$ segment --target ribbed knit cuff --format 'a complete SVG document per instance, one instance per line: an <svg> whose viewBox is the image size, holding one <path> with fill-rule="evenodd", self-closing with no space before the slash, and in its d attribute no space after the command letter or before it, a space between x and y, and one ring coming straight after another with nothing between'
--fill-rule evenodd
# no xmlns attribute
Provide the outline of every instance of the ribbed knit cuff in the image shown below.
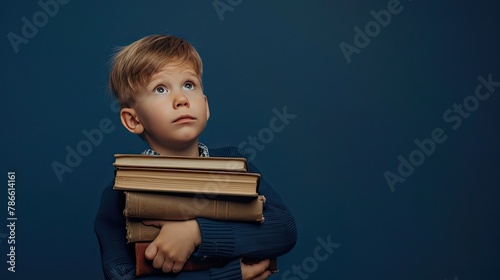
<svg viewBox="0 0 500 280"><path fill-rule="evenodd" d="M229 263L221 269L211 269L210 272L210 279L215 280L241 280L242 278L240 259L234 259Z"/></svg>
<svg viewBox="0 0 500 280"><path fill-rule="evenodd" d="M233 229L231 223L225 223L215 222L211 220L202 218L197 218L200 229L202 239L201 244L196 252L199 257L209 257L213 256L224 257L234 257L233 253L235 245L235 237Z"/></svg>

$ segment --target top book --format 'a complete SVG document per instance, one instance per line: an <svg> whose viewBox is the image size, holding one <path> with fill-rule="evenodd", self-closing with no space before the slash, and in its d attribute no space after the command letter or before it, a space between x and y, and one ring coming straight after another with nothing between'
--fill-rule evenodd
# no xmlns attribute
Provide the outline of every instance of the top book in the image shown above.
<svg viewBox="0 0 500 280"><path fill-rule="evenodd" d="M115 162L112 164L117 168L124 167L147 168L157 168L180 169L209 170L229 171L240 172L247 172L247 162L245 158L210 157L193 157L171 156L164 156L158 155L158 156L135 154L115 154Z"/></svg>

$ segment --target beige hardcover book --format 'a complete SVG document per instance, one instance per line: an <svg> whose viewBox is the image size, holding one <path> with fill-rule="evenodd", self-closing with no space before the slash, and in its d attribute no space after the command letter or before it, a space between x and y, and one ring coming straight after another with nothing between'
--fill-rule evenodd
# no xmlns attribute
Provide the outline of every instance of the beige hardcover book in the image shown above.
<svg viewBox="0 0 500 280"><path fill-rule="evenodd" d="M197 217L221 220L243 221L260 222L264 222L263 209L265 198L262 194L255 198L217 197L211 198L204 196L198 196L172 195L159 193L135 192L125 191L126 199L124 213L125 217L153 219L174 220L183 220L192 219Z"/></svg>
<svg viewBox="0 0 500 280"><path fill-rule="evenodd" d="M160 228L153 226L144 225L141 219L126 218L127 243L153 241L160 232Z"/></svg>
<svg viewBox="0 0 500 280"><path fill-rule="evenodd" d="M258 194L258 186L260 178L260 174L256 173L212 171L172 169L154 169L132 168L116 168L114 190L133 191L141 191L160 192L183 193L240 196L251 196L256 197Z"/></svg>
<svg viewBox="0 0 500 280"><path fill-rule="evenodd" d="M115 161L113 164L116 168L122 167L155 168L184 169L213 170L247 172L247 163L245 158L212 157L200 157L160 156L132 154L115 154Z"/></svg>

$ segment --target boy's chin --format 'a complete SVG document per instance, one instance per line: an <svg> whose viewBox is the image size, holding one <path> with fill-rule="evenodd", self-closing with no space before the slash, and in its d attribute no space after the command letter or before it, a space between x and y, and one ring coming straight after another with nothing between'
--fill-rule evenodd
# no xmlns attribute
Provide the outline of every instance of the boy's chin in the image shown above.
<svg viewBox="0 0 500 280"><path fill-rule="evenodd" d="M180 135L180 136L176 138L176 142L182 145L183 144L188 145L192 144L192 143L197 141L199 137L199 134L189 133L190 134Z"/></svg>

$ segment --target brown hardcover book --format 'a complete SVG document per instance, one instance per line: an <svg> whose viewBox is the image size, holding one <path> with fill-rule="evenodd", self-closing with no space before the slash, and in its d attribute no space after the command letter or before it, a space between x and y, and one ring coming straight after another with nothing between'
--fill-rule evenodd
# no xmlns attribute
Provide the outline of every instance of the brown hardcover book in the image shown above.
<svg viewBox="0 0 500 280"><path fill-rule="evenodd" d="M224 171L232 171L247 172L247 163L245 158L212 157L200 157L162 156L158 156L131 154L115 154L115 161L113 165L118 168L123 167L158 168L181 169L215 170Z"/></svg>
<svg viewBox="0 0 500 280"><path fill-rule="evenodd" d="M137 276L151 274L160 274L164 272L160 269L153 268L152 261L145 259L145 251L150 242L138 242L134 244L136 260L136 268L135 275ZM226 259L212 258L200 259L190 258L183 267L182 271L188 271L203 270L215 267L223 267L230 261ZM267 269L274 273L278 272L277 263L277 259L275 258L270 260L270 263ZM252 264L260 261L256 259L247 258L243 258L243 262L247 264Z"/></svg>
<svg viewBox="0 0 500 280"><path fill-rule="evenodd" d="M214 198L194 196L192 195L179 195L163 193L125 191L126 201L123 213L125 217L170 220L186 220L198 217L219 220L245 221L260 222L264 222L263 211L263 206L265 202L264 196L260 195L257 197L244 198L232 197L223 197L219 196Z"/></svg>
<svg viewBox="0 0 500 280"><path fill-rule="evenodd" d="M114 190L133 191L142 191L161 192L184 193L238 196L251 196L256 197L258 194L258 186L260 178L260 174L256 173L215 171L172 169L155 169L133 168L116 168Z"/></svg>

